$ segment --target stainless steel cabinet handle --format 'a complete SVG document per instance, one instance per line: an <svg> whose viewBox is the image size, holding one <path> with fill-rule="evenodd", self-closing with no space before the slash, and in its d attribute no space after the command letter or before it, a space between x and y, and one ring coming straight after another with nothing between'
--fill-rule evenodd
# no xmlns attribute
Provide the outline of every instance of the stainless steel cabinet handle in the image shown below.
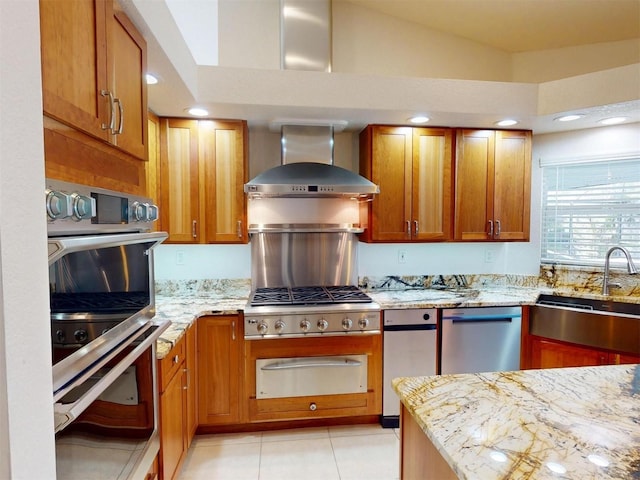
<svg viewBox="0 0 640 480"><path fill-rule="evenodd" d="M414 220L414 235L416 235L417 236L419 232L419 225L417 220Z"/></svg>
<svg viewBox="0 0 640 480"><path fill-rule="evenodd" d="M197 238L197 222L198 221L194 220L192 222L192 236L194 239Z"/></svg>
<svg viewBox="0 0 640 480"><path fill-rule="evenodd" d="M183 368L183 373L185 373L186 377L186 383L183 387L183 390L189 390L191 387L191 374L190 369L185 368L184 370Z"/></svg>
<svg viewBox="0 0 640 480"><path fill-rule="evenodd" d="M497 220L495 221L496 225L496 232L495 236L496 238L500 236L501 232L501 224L499 220Z"/></svg>
<svg viewBox="0 0 640 480"><path fill-rule="evenodd" d="M363 364L359 361L349 359L337 360L330 360L314 359L308 359L285 361L278 361L268 365L261 367L261 370L281 370L303 368L336 367L358 367Z"/></svg>
<svg viewBox="0 0 640 480"><path fill-rule="evenodd" d="M494 230L493 225L493 221L491 220L488 221L489 226L489 230L488 234L489 238L493 238L493 234Z"/></svg>
<svg viewBox="0 0 640 480"><path fill-rule="evenodd" d="M409 236L411 235L411 226L410 221L406 221L406 235Z"/></svg>
<svg viewBox="0 0 640 480"><path fill-rule="evenodd" d="M242 238L242 220L238 220L237 223L237 236L238 238Z"/></svg>
<svg viewBox="0 0 640 480"><path fill-rule="evenodd" d="M232 340L234 340L236 339L235 326L235 321L233 321L231 322L232 330Z"/></svg>
<svg viewBox="0 0 640 480"><path fill-rule="evenodd" d="M173 363L175 364L179 363L179 355L175 355L173 359Z"/></svg>
<svg viewBox="0 0 640 480"><path fill-rule="evenodd" d="M101 90L100 94L104 97L108 97L110 106L110 119L108 124L102 123L100 127L104 130L109 130L113 132L115 125L115 104L113 95L111 91L105 90Z"/></svg>
<svg viewBox="0 0 640 480"><path fill-rule="evenodd" d="M124 108L122 102L119 98L114 98L114 104L118 104L119 118L118 127L117 129L113 128L111 132L115 135L118 135L123 133L123 122Z"/></svg>

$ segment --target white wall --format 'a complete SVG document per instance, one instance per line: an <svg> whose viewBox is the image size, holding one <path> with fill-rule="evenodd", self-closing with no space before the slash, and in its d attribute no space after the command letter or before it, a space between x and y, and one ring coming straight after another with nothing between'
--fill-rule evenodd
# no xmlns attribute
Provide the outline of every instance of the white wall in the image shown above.
<svg viewBox="0 0 640 480"><path fill-rule="evenodd" d="M51 350L46 249L46 224L43 209L44 169L38 0L1 0L0 6L0 303L0 478L18 480L55 479L55 465L51 363Z"/></svg>

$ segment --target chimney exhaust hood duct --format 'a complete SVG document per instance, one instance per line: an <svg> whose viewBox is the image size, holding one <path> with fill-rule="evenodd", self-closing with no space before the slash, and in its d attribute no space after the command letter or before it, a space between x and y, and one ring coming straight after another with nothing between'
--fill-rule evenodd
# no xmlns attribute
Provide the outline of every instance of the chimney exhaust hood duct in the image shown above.
<svg viewBox="0 0 640 480"><path fill-rule="evenodd" d="M346 169L334 165L334 129L342 130L347 122L336 120L280 120L271 124L281 128L281 165L261 173L245 185L244 190L251 197L269 196L288 197L339 197L368 198L380 192L378 186L361 176ZM281 65L283 69L331 72L331 0L281 0Z"/></svg>

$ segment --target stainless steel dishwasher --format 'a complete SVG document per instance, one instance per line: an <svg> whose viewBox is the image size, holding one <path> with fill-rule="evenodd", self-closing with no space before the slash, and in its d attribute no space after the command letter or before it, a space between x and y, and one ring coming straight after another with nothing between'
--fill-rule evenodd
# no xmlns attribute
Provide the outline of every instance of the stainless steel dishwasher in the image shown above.
<svg viewBox="0 0 640 480"><path fill-rule="evenodd" d="M442 315L441 373L445 374L519 370L520 362L521 318L521 307L517 306L491 307L444 309Z"/></svg>
<svg viewBox="0 0 640 480"><path fill-rule="evenodd" d="M383 412L381 420L382 426L386 428L397 428L399 424L400 400L392 389L391 382L393 378L405 376L427 376L436 374L437 344L437 309L407 309L405 310L385 310L383 314L384 318L383 359Z"/></svg>

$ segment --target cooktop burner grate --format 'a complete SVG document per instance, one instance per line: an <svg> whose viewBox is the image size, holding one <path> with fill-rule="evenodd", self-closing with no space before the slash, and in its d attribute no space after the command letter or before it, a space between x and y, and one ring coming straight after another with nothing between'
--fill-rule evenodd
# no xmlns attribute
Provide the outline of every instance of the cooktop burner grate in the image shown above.
<svg viewBox="0 0 640 480"><path fill-rule="evenodd" d="M311 286L307 287L266 287L256 289L251 299L251 306L290 305L309 305L326 304L349 303L371 303L373 300L356 286Z"/></svg>

